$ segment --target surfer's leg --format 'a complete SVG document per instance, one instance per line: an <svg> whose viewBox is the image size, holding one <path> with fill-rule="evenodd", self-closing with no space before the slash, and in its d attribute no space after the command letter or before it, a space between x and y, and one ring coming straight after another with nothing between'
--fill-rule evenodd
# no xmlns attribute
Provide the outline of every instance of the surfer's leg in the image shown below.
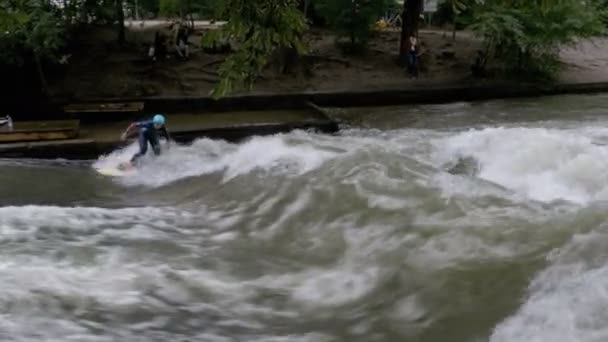
<svg viewBox="0 0 608 342"><path fill-rule="evenodd" d="M131 158L132 165L133 164L147 152L147 148L148 140L146 137L146 130L143 130L139 132L139 146L140 150Z"/></svg>
<svg viewBox="0 0 608 342"><path fill-rule="evenodd" d="M149 140L155 155L157 156L160 155L161 151L160 146L158 134L155 132L149 132Z"/></svg>

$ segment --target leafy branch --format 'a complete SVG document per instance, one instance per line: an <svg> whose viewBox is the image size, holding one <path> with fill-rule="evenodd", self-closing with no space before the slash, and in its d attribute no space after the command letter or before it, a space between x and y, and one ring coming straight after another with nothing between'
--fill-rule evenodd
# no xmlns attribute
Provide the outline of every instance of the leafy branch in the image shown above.
<svg viewBox="0 0 608 342"><path fill-rule="evenodd" d="M230 41L236 45L236 51L229 56L219 69L220 83L212 90L212 95L217 98L225 95L240 87L251 89L255 81L260 75L267 64L270 56L279 49L289 48L294 49L300 54L304 53L304 47L301 36L306 28L305 17L297 8L298 0L226 0L219 9L219 15L227 17L227 23L218 30L209 33L203 40L203 45L210 47L221 41Z"/></svg>

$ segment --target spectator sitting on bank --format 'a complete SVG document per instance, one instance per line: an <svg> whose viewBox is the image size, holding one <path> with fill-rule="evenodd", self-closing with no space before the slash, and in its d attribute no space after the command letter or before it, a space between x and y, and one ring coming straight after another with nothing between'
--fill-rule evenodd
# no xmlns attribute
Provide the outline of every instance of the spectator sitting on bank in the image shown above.
<svg viewBox="0 0 608 342"><path fill-rule="evenodd" d="M167 56L167 52L166 43L165 45L166 38L164 34L158 31L156 31L154 41L152 46L150 49L149 56L153 59L151 60L155 61L160 58L166 58Z"/></svg>
<svg viewBox="0 0 608 342"><path fill-rule="evenodd" d="M189 32L188 28L183 25L180 25L180 26L177 33L176 44L176 50L179 56L184 59L188 59L189 55L189 45L188 40L189 36Z"/></svg>

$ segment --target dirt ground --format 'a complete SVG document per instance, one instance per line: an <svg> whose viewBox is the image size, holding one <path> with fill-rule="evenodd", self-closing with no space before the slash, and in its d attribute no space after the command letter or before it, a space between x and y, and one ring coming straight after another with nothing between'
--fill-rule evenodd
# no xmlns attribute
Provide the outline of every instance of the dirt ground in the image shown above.
<svg viewBox="0 0 608 342"><path fill-rule="evenodd" d="M82 35L78 41L78 48L72 52L63 75L51 81L51 90L53 98L74 101L96 98L155 96L207 96L217 81L217 68L226 55L218 53L205 53L199 45L205 30L198 30L190 36L191 52L190 60L179 60L170 46L170 58L151 62L147 57L147 51L154 38L155 27L128 29L127 38L130 44L120 49L114 42L116 35L110 28L98 28ZM305 37L311 55L315 56L310 75L294 74L280 75L270 70L257 82L253 93L378 89L450 85L471 82L493 82L473 79L469 70L476 51L482 43L469 32L459 32L455 41L450 31L436 30L420 30L420 37L423 67L418 79L411 80L405 69L396 64L400 33L396 31L378 31L372 39L366 53L354 56L345 55L336 45L334 35L327 31L311 30ZM608 58L602 59L608 49L608 41L598 40L581 42L580 46L564 49L562 56L567 67L561 77L568 82L596 81L608 80Z"/></svg>

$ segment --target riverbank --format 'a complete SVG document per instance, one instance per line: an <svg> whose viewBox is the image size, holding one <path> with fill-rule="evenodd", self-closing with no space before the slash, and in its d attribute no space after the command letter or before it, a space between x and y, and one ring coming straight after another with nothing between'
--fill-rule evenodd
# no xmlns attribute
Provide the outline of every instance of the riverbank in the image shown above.
<svg viewBox="0 0 608 342"><path fill-rule="evenodd" d="M483 100L551 95L608 92L608 82L577 83L573 82L550 85L495 85L490 87L478 86L429 87L413 90L386 89L378 91L322 92L287 94L264 94L232 96L216 100L206 97L140 98L143 110L139 112L109 113L103 123L86 117L91 113L80 112L74 116L82 121L80 135L74 139L49 141L32 141L0 144L0 157L88 159L110 152L126 144L117 138L129 123L128 118L141 118L148 112L167 112L173 137L180 143L189 143L198 138L206 137L231 141L239 141L252 136L285 133L296 129L309 130L331 134L339 131L343 120L322 107L358 107L369 106L378 107L394 105ZM135 99L120 99L127 102ZM98 116L106 113L94 112Z"/></svg>
<svg viewBox="0 0 608 342"><path fill-rule="evenodd" d="M294 130L308 130L326 133L335 133L338 129L338 125L313 106L306 110L276 111L268 111L258 112L248 111L213 113L202 115L195 113L175 113L167 114L168 125L172 138L178 143L187 144L198 138L204 137L229 141L239 141L253 135L267 135L288 132ZM119 138L131 121L120 118L102 123L79 120L80 124L76 134L68 139L43 140L29 140L7 143L0 143L0 156L7 158L33 158L94 159L101 155L109 153L132 142L123 142ZM0 134L8 134L5 128L0 128Z"/></svg>
<svg viewBox="0 0 608 342"><path fill-rule="evenodd" d="M469 33L460 33L455 42L449 33L439 30L423 30L420 34L423 54L420 77L416 80L410 79L405 69L398 65L399 31L377 31L371 39L368 50L356 55L345 54L335 43L336 36L331 31L315 29L305 35L308 52L299 65L284 74L272 67L266 69L251 91L239 89L233 95L273 93L323 92L343 90L401 88L422 86L426 83L449 84L470 80L470 66L480 42ZM170 46L169 56L153 62L147 58L148 49L157 30L168 30L164 27L152 26L128 30L128 45L121 47L115 46L115 32L111 29L97 28L93 31L82 33L74 44L75 48L63 70L50 84L52 98L62 101L84 101L94 98L157 97L207 96L218 81L218 68L227 56L226 52L212 52L201 48L200 41L209 29L205 27L199 28L190 36L191 54L188 60L179 60Z"/></svg>
<svg viewBox="0 0 608 342"><path fill-rule="evenodd" d="M307 108L312 104L322 107L355 107L445 103L463 101L475 101L508 98L547 96L554 95L608 92L608 81L604 82L579 82L546 84L497 82L481 84L444 84L440 85L427 83L424 87L413 89L390 88L377 90L371 89L299 92L289 93L268 93L258 92L254 94L235 95L214 99L209 96L141 97L123 98L102 98L92 99L82 104L104 101L108 102L125 103L140 101L145 104L146 112L173 112L198 111L202 115L215 112L246 110L291 110Z"/></svg>
<svg viewBox="0 0 608 342"><path fill-rule="evenodd" d="M198 44L202 36L210 29L210 23L202 23L190 38L192 45L191 58L185 61L172 57L154 62L146 60L147 47L157 29L164 29L162 23L154 22L147 26L133 24L127 32L130 44L119 50L112 44L115 35L112 30L100 28L82 35L78 44L79 48L70 58L64 75L51 83L52 96L56 111L72 103L144 101L147 111L214 111L292 109L306 108L309 101L324 106L390 105L414 103L430 103L569 93L608 91L608 58L608 39L602 38L581 41L573 46L562 48L563 69L554 82L535 83L497 77L473 78L469 72L475 51L481 46L481 41L468 32L459 32L455 41L446 30L421 30L422 68L419 79L409 79L405 70L396 63L399 41L399 31L377 31L373 37L367 52L357 55L345 55L335 44L332 32L313 30L305 36L310 51L306 61L308 71L296 70L292 73L279 74L271 68L267 69L251 91L239 90L220 100L211 99L209 93L218 80L217 69L227 54L203 51Z"/></svg>
<svg viewBox="0 0 608 342"><path fill-rule="evenodd" d="M411 79L404 68L397 64L400 32L394 30L376 31L371 39L367 51L354 55L344 53L335 43L336 36L328 30L313 29L304 36L309 52L298 66L286 73L281 73L274 67L267 68L252 90L237 89L232 95L240 96L247 95L376 91L397 89L411 91L428 88L463 86L474 87L489 87L500 85L519 86L524 78L514 75L509 79L495 74L483 79L472 77L470 70L477 49L481 47L482 42L470 32L458 32L456 40L452 39L450 31L435 28L420 30L421 58L421 71L418 79ZM190 37L191 51L189 60L178 59L170 46L169 56L153 62L147 58L148 48L157 30L167 33L168 27L159 23L146 26L132 24L128 30L128 45L121 47L115 45L115 32L109 28L100 28L82 33L74 43L74 48L61 72L57 72L50 84L51 97L57 102L77 102L104 99L109 100L124 98L206 97L218 81L218 69L228 53L204 50L200 45L201 38L216 26L202 23ZM598 38L591 40L584 40L573 46L562 48L561 55L563 69L556 79L556 83L608 82L608 39ZM490 68L500 61L489 61Z"/></svg>
<svg viewBox="0 0 608 342"><path fill-rule="evenodd" d="M469 74L469 59L480 43L472 34L460 32L455 42L446 32L427 30L421 32L423 52L428 56L419 79L410 79L395 62L398 40L398 32L384 31L376 34L367 53L355 56L345 56L338 51L331 35L314 30L308 38L317 43L311 45L311 74L276 75L269 69L252 91L240 91L216 100L208 94L217 78L216 69L224 55L204 52L194 46L191 59L186 61L171 59L153 63L145 60L145 35L153 34L158 25L129 30L130 45L118 52L110 42L111 31L97 30L81 42L81 50L88 47L86 54L72 56L64 78L54 80L52 84L54 107L42 113L17 113L20 120L43 119L81 119L82 134L77 138L65 141L39 142L27 141L0 145L0 155L7 157L91 158L123 145L116 138L129 120L140 119L154 112L165 112L171 119L184 117L176 131L178 139L186 142L202 136L236 141L249 136L285 132L294 129L311 129L331 133L339 130L338 119L331 119L331 112L319 107L335 107L380 106L486 100L492 99L580 93L608 92L608 60L600 56L608 50L608 39L587 40L562 51L564 68L555 83L524 83L520 81L491 78L485 79L472 78ZM115 113L102 110L90 112L65 111L71 105L86 106L95 104L141 103L141 110ZM283 111L300 111L307 114L293 119ZM185 77L197 81L187 86L181 80ZM163 76L172 75L177 83L167 82ZM100 117L106 122L102 126L94 123ZM99 133L109 127L113 132ZM204 34L205 26L198 34Z"/></svg>

